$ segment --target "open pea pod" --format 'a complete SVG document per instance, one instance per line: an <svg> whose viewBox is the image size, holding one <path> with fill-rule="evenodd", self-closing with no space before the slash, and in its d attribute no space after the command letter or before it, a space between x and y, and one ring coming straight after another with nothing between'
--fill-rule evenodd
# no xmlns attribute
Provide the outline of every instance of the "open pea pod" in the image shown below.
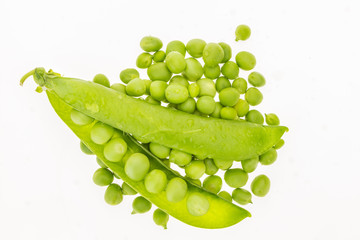
<svg viewBox="0 0 360 240"><path fill-rule="evenodd" d="M90 137L90 130L97 121L96 120L87 125L81 126L75 124L71 119L71 112L73 108L62 100L53 90L46 90L47 94L50 101L57 114L80 139L85 143L87 147L101 159L112 171L144 197L170 215L185 223L196 227L213 229L216 228L223 228L231 226L239 222L245 218L252 216L248 211L225 200L215 194L209 192L193 184L166 166L157 158L142 146L131 136L118 130L115 135L124 139L128 146L128 152L121 161L116 163L107 161L103 154L104 149L104 145L95 144ZM143 181L136 182L130 179L126 174L124 170L124 164L130 155L136 152L143 153L150 159L150 171L153 169L158 169L166 173L168 180L178 176L186 181L188 188L185 198L181 201L176 203L168 201L164 190L158 194L149 193L146 189ZM190 213L188 207L187 202L193 194L207 200L209 207L205 215L195 216Z"/></svg>

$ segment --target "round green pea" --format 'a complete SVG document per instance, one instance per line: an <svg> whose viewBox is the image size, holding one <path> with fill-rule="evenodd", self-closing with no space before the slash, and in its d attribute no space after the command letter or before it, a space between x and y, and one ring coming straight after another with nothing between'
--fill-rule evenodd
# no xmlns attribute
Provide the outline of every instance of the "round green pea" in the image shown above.
<svg viewBox="0 0 360 240"><path fill-rule="evenodd" d="M133 209L132 214L140 214L148 212L151 209L152 205L148 200L141 196L140 196L136 198L135 198L132 204Z"/></svg>
<svg viewBox="0 0 360 240"><path fill-rule="evenodd" d="M155 223L156 224L163 227L165 229L167 229L167 224L169 219L169 215L160 209L156 209L153 214L153 220Z"/></svg>
<svg viewBox="0 0 360 240"><path fill-rule="evenodd" d="M215 159L213 159L214 163L218 168L222 170L226 170L230 168L232 166L233 162L234 161L229 160Z"/></svg>
<svg viewBox="0 0 360 240"><path fill-rule="evenodd" d="M216 118L220 118L221 116L221 109L224 107L220 104L222 103L217 102L215 103L215 107L214 111L209 115L212 117Z"/></svg>
<svg viewBox="0 0 360 240"><path fill-rule="evenodd" d="M233 81L232 86L232 87L237 89L238 90L240 94L244 94L246 92L247 88L247 81L243 78L237 78Z"/></svg>
<svg viewBox="0 0 360 240"><path fill-rule="evenodd" d="M126 85L126 93L131 96L141 96L145 94L146 92L146 83L143 79L137 78L136 78L132 80Z"/></svg>
<svg viewBox="0 0 360 240"><path fill-rule="evenodd" d="M212 159L207 158L207 159L204 160L205 166L205 173L208 175L212 175L216 174L217 170L218 172L218 167L217 167Z"/></svg>
<svg viewBox="0 0 360 240"><path fill-rule="evenodd" d="M220 103L225 106L227 106L231 107L235 105L239 100L240 94L235 88L229 87L230 88L225 88L220 91L219 96Z"/></svg>
<svg viewBox="0 0 360 240"><path fill-rule="evenodd" d="M244 160L241 161L241 163L242 167L245 172L250 173L254 171L256 170L254 169L256 169L259 162L259 158L258 156L250 159Z"/></svg>
<svg viewBox="0 0 360 240"><path fill-rule="evenodd" d="M112 172L105 168L98 168L93 175L93 181L96 185L101 186L107 186L111 184L113 182L114 176Z"/></svg>
<svg viewBox="0 0 360 240"><path fill-rule="evenodd" d="M185 56L180 53L176 51L173 51L168 54L167 55L165 61L167 67L171 72L176 74L184 71L186 67L186 62L184 57Z"/></svg>
<svg viewBox="0 0 360 240"><path fill-rule="evenodd" d="M82 152L88 155L92 155L94 154L81 140L80 143L80 148Z"/></svg>
<svg viewBox="0 0 360 240"><path fill-rule="evenodd" d="M110 87L110 88L115 90L116 91L123 93L126 93L126 86L120 83L114 83L116 84L112 84Z"/></svg>
<svg viewBox="0 0 360 240"><path fill-rule="evenodd" d="M204 162L205 161L193 161L187 165L185 167L185 172L187 177L194 179L198 179L202 177L205 172L206 168Z"/></svg>
<svg viewBox="0 0 360 240"><path fill-rule="evenodd" d="M215 79L219 77L220 75L220 67L221 66L217 65L210 67L205 64L203 68L205 77L211 79Z"/></svg>
<svg viewBox="0 0 360 240"><path fill-rule="evenodd" d="M262 102L263 98L263 97L262 93L256 88L252 87L246 91L245 96L246 101L252 106L254 106L258 105Z"/></svg>
<svg viewBox="0 0 360 240"><path fill-rule="evenodd" d="M112 162L117 162L121 161L127 150L127 143L121 138L112 138L104 147L104 155L106 159Z"/></svg>
<svg viewBox="0 0 360 240"><path fill-rule="evenodd" d="M154 142L152 142L149 144L149 148L152 153L159 158L163 159L168 157L170 153L170 148L167 147Z"/></svg>
<svg viewBox="0 0 360 240"><path fill-rule="evenodd" d="M270 179L265 175L260 175L256 177L255 177L251 184L251 190L254 195L259 197L263 197L266 196L270 189Z"/></svg>
<svg viewBox="0 0 360 240"><path fill-rule="evenodd" d="M125 172L127 176L131 179L135 181L139 181L143 180L148 172L150 167L150 163L149 160L146 155L145 155L141 153L133 153L128 159L125 164Z"/></svg>
<svg viewBox="0 0 360 240"><path fill-rule="evenodd" d="M180 151L181 150L172 149L170 153L170 157L169 158L170 162L172 162L178 165L179 166L184 166L190 163L192 159L192 155L188 153Z"/></svg>
<svg viewBox="0 0 360 240"><path fill-rule="evenodd" d="M248 180L248 174L243 170L239 168L232 168L234 169L229 169L225 172L224 177L225 182L231 187L235 188L244 187Z"/></svg>
<svg viewBox="0 0 360 240"><path fill-rule="evenodd" d="M155 81L157 80L166 82L169 81L172 75L172 72L169 70L164 62L153 63L147 70L147 73L150 79L150 80Z"/></svg>
<svg viewBox="0 0 360 240"><path fill-rule="evenodd" d="M151 36L146 36L142 38L140 42L140 46L144 51L149 52L154 52L159 50L162 48L163 44L161 40L159 38Z"/></svg>
<svg viewBox="0 0 360 240"><path fill-rule="evenodd" d="M150 94L154 99L158 101L162 101L165 100L165 91L168 86L166 82L162 81L153 81L150 86Z"/></svg>
<svg viewBox="0 0 360 240"><path fill-rule="evenodd" d="M248 81L251 85L255 87L259 87L264 86L266 82L264 76L258 72L253 72L248 75Z"/></svg>
<svg viewBox="0 0 360 240"><path fill-rule="evenodd" d="M232 198L231 194L225 191L222 191L218 193L218 197L219 196L226 200L230 202L232 202Z"/></svg>
<svg viewBox="0 0 360 240"><path fill-rule="evenodd" d="M226 77L229 79L234 79L238 77L239 73L239 68L237 64L235 62L231 61L227 61L222 67L221 69L221 73Z"/></svg>
<svg viewBox="0 0 360 240"><path fill-rule="evenodd" d="M273 113L269 113L271 114L265 114L266 123L269 125L279 125L280 123L280 121L277 115Z"/></svg>
<svg viewBox="0 0 360 240"><path fill-rule="evenodd" d="M187 188L187 183L182 178L176 177L170 180L166 188L166 196L168 201L173 203L178 202L184 199L186 195L188 187Z"/></svg>
<svg viewBox="0 0 360 240"><path fill-rule="evenodd" d="M220 115L222 119L233 120L237 118L237 114L236 110L232 107L223 107L220 112Z"/></svg>
<svg viewBox="0 0 360 240"><path fill-rule="evenodd" d="M154 169L145 177L144 184L147 191L151 193L156 194L162 192L165 188L167 183L167 179L166 174L162 171L158 169Z"/></svg>
<svg viewBox="0 0 360 240"><path fill-rule="evenodd" d="M250 109L248 102L242 99L239 99L237 103L235 104L234 108L236 111L238 116L241 117L245 116L249 111L249 107Z"/></svg>
<svg viewBox="0 0 360 240"><path fill-rule="evenodd" d="M203 96L199 98L196 104L197 110L200 112L208 115L212 113L215 109L215 101L212 97L208 96Z"/></svg>
<svg viewBox="0 0 360 240"><path fill-rule="evenodd" d="M192 57L197 58L202 57L204 48L206 46L206 42L204 40L200 39L193 39L189 41L188 42L186 45L186 49L187 51Z"/></svg>
<svg viewBox="0 0 360 240"><path fill-rule="evenodd" d="M161 105L161 102L155 99L151 96L147 96L145 99L145 101L146 101L151 104L156 105Z"/></svg>
<svg viewBox="0 0 360 240"><path fill-rule="evenodd" d="M70 114L71 120L76 124L81 126L86 125L87 125L93 122L94 119L80 112L75 109L72 109Z"/></svg>
<svg viewBox="0 0 360 240"><path fill-rule="evenodd" d="M236 40L235 38L236 41L242 40L242 41L246 40L250 37L251 33L251 29L246 25L238 25L235 31Z"/></svg>
<svg viewBox="0 0 360 240"><path fill-rule="evenodd" d="M93 78L93 82L97 83L106 87L110 87L110 82L108 78L103 74L98 74Z"/></svg>
<svg viewBox="0 0 360 240"><path fill-rule="evenodd" d="M264 122L264 118L263 116L259 111L255 110L250 110L246 115L245 120L246 118L246 121L259 124L263 124Z"/></svg>
<svg viewBox="0 0 360 240"><path fill-rule="evenodd" d="M170 80L169 85L172 84L177 84L182 85L186 87L190 86L189 85L189 83L183 76L177 75L173 76Z"/></svg>
<svg viewBox="0 0 360 240"><path fill-rule="evenodd" d="M237 54L235 58L237 64L241 69L246 70L250 70L254 68L256 64L256 59L254 55L248 52L244 51L242 51Z"/></svg>
<svg viewBox="0 0 360 240"><path fill-rule="evenodd" d="M165 96L167 100L171 103L175 104L179 104L186 101L188 99L189 95L188 89L185 87L181 85L176 84L172 84L167 87L165 91Z"/></svg>
<svg viewBox="0 0 360 240"><path fill-rule="evenodd" d="M282 139L281 139L275 144L274 149L278 150L279 149L285 144L285 141Z"/></svg>
<svg viewBox="0 0 360 240"><path fill-rule="evenodd" d="M166 48L166 55L167 55L171 52L176 51L180 53L181 53L184 57L186 53L186 49L185 44L178 40L174 40L174 41L169 42Z"/></svg>
<svg viewBox="0 0 360 240"><path fill-rule="evenodd" d="M242 205L245 205L249 203L252 203L251 198L252 200L252 196L250 192L244 189L240 188L235 188L232 193L232 197L234 200L236 202Z"/></svg>
<svg viewBox="0 0 360 240"><path fill-rule="evenodd" d="M204 72L203 73L203 68L199 61L193 58L189 58L185 59L186 63L186 67L182 74L187 80L192 82L196 81L201 78Z"/></svg>
<svg viewBox="0 0 360 240"><path fill-rule="evenodd" d="M190 214L194 216L201 216L207 213L209 209L210 205L210 204L206 196L201 193L197 192L194 192L189 195L186 202L187 209Z"/></svg>
<svg viewBox="0 0 360 240"><path fill-rule="evenodd" d="M102 145L109 141L112 136L114 132L114 128L106 124L99 122L92 127L92 128L90 132L90 137L93 142L97 144Z"/></svg>
<svg viewBox="0 0 360 240"><path fill-rule="evenodd" d="M138 68L145 69L150 67L152 63L152 60L153 56L149 53L145 52L147 53L142 53L137 57L136 61L136 65Z"/></svg>
<svg viewBox="0 0 360 240"><path fill-rule="evenodd" d="M276 149L272 148L269 149L269 150L261 155L260 154L259 161L262 165L270 165L274 163L276 161L277 157L277 153Z"/></svg>
<svg viewBox="0 0 360 240"><path fill-rule="evenodd" d="M198 84L195 82L196 83L191 83L188 87L188 92L189 90L190 97L194 98L198 96L200 92L200 88Z"/></svg>
<svg viewBox="0 0 360 240"><path fill-rule="evenodd" d="M203 53L203 57L204 63L210 67L212 66L216 66L217 64L221 63L224 57L224 51L222 47L219 44L215 43L208 43L204 48Z"/></svg>
<svg viewBox="0 0 360 240"><path fill-rule="evenodd" d="M136 191L125 182L123 182L122 187L122 191L124 195L136 195L137 193Z"/></svg>
<svg viewBox="0 0 360 240"><path fill-rule="evenodd" d="M177 109L178 109L185 112L189 113L193 113L195 111L196 107L196 101L192 98L189 97L186 101L178 105L177 104Z"/></svg>
<svg viewBox="0 0 360 240"><path fill-rule="evenodd" d="M222 186L222 181L221 177L215 175L211 175L204 179L203 186L204 189L216 194L221 190Z"/></svg>
<svg viewBox="0 0 360 240"><path fill-rule="evenodd" d="M160 50L161 51L158 51L153 54L153 58L154 62L162 62L164 61L166 57L166 53L164 51Z"/></svg>
<svg viewBox="0 0 360 240"><path fill-rule="evenodd" d="M101 168L108 168L104 163L99 157L96 157L96 161Z"/></svg>
<svg viewBox="0 0 360 240"><path fill-rule="evenodd" d="M116 184L110 184L107 188L104 196L105 202L109 204L110 205L117 205L121 203L123 199L123 197L122 190L120 186Z"/></svg>
<svg viewBox="0 0 360 240"><path fill-rule="evenodd" d="M126 84L132 80L132 79L139 78L140 76L139 72L136 69L132 68L128 68L121 71L120 76L121 81Z"/></svg>
<svg viewBox="0 0 360 240"><path fill-rule="evenodd" d="M215 84L217 92L219 92L223 89L231 87L231 84L228 78L224 77L221 77L217 78L217 79Z"/></svg>
<svg viewBox="0 0 360 240"><path fill-rule="evenodd" d="M152 81L148 79L144 79L146 80L142 80L144 81L146 86L146 90L145 94L148 95L150 95L150 88Z"/></svg>
<svg viewBox="0 0 360 240"><path fill-rule="evenodd" d="M224 63L230 60L232 55L232 51L230 46L227 44L223 42L220 42L219 44L222 48L224 52L224 56L221 62L222 63Z"/></svg>
<svg viewBox="0 0 360 240"><path fill-rule="evenodd" d="M215 97L216 93L216 87L214 82L213 81L213 80L206 78L202 78L196 82L199 86L199 96L206 96Z"/></svg>

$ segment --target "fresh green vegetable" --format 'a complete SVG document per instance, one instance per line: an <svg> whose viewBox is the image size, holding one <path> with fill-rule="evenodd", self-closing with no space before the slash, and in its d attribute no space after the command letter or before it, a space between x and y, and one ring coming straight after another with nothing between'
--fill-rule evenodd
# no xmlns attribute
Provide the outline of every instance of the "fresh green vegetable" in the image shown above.
<svg viewBox="0 0 360 240"><path fill-rule="evenodd" d="M136 62L136 66L141 69L144 69L149 68L152 63L152 60L153 56L149 53L145 52L147 53L142 53L137 57Z"/></svg>
<svg viewBox="0 0 360 240"><path fill-rule="evenodd" d="M249 83L255 87L259 87L264 86L266 81L265 80L264 76L258 72L253 72L248 75L248 79Z"/></svg>
<svg viewBox="0 0 360 240"><path fill-rule="evenodd" d="M265 114L266 123L269 125L279 125L280 123L280 121L277 115L273 113L269 113L271 114Z"/></svg>
<svg viewBox="0 0 360 240"><path fill-rule="evenodd" d="M121 71L120 76L121 81L126 84L132 80L133 79L138 78L140 77L139 73L136 69L132 68L128 68Z"/></svg>
<svg viewBox="0 0 360 240"><path fill-rule="evenodd" d="M136 198L135 198L132 204L133 209L132 214L136 214L140 213L140 214L148 212L151 209L152 205L148 200L141 196L140 196Z"/></svg>
<svg viewBox="0 0 360 240"><path fill-rule="evenodd" d="M187 51L192 57L197 58L202 57L204 48L206 46L206 42L204 40L200 39L193 39L189 41L188 42L186 45L186 49Z"/></svg>
<svg viewBox="0 0 360 240"><path fill-rule="evenodd" d="M97 83L106 87L110 87L110 82L108 78L103 74L98 74L93 78L93 82Z"/></svg>
<svg viewBox="0 0 360 240"><path fill-rule="evenodd" d="M243 187L247 182L248 178L248 174L243 170L239 168L231 168L233 169L228 169L225 173L224 178L225 182L231 187L236 188Z"/></svg>
<svg viewBox="0 0 360 240"><path fill-rule="evenodd" d="M259 162L263 165L270 165L274 163L276 161L277 157L277 153L276 149L272 148L271 147L268 151L259 156Z"/></svg>
<svg viewBox="0 0 360 240"><path fill-rule="evenodd" d="M262 94L257 88L251 87L246 91L245 96L246 101L252 106L255 106L261 103L263 99L263 95Z"/></svg>
<svg viewBox="0 0 360 240"><path fill-rule="evenodd" d="M106 186L110 185L113 181L114 177L112 172L107 169L103 168L100 168L96 170L93 176L93 181L96 185L101 186Z"/></svg>
<svg viewBox="0 0 360 240"><path fill-rule="evenodd" d="M110 184L107 188L104 196L105 202L109 204L110 205L117 205L121 203L123 199L123 197L122 190L120 186L116 184Z"/></svg>
<svg viewBox="0 0 360 240"><path fill-rule="evenodd" d="M145 36L147 37L143 37L140 42L140 46L144 51L149 52L154 52L160 50L162 48L163 44L161 40L159 38L151 36Z"/></svg>
<svg viewBox="0 0 360 240"><path fill-rule="evenodd" d="M175 51L181 53L184 57L186 53L186 48L184 44L180 41L176 40L169 42L166 49L166 55L167 55L171 52Z"/></svg>
<svg viewBox="0 0 360 240"><path fill-rule="evenodd" d="M242 40L242 41L246 40L250 37L251 33L251 29L246 25L239 25L236 29L235 34L236 38L235 40L237 41Z"/></svg>
<svg viewBox="0 0 360 240"><path fill-rule="evenodd" d="M153 214L153 220L155 223L156 224L163 227L165 229L167 229L167 223L169 219L169 215L160 209L156 209Z"/></svg>
<svg viewBox="0 0 360 240"><path fill-rule="evenodd" d="M269 192L270 188L270 182L269 178L265 175L260 175L256 177L255 177L251 184L251 190L254 195L260 197L264 197Z"/></svg>
<svg viewBox="0 0 360 240"><path fill-rule="evenodd" d="M244 51L242 51L237 54L235 58L237 64L241 69L246 70L250 70L254 68L256 64L256 59L254 55L248 52Z"/></svg>
<svg viewBox="0 0 360 240"><path fill-rule="evenodd" d="M209 43L204 47L203 54L203 59L206 65L210 67L215 66L223 61L224 55L224 51L223 49L219 44L215 43Z"/></svg>
<svg viewBox="0 0 360 240"><path fill-rule="evenodd" d="M217 193L221 190L222 185L222 181L221 177L215 175L211 175L211 176L206 177L203 183L203 188L207 190L216 194Z"/></svg>
<svg viewBox="0 0 360 240"><path fill-rule="evenodd" d="M236 202L242 205L245 205L249 203L252 203L251 198L252 200L252 196L250 192L242 188L235 188L232 193L232 197L234 200Z"/></svg>

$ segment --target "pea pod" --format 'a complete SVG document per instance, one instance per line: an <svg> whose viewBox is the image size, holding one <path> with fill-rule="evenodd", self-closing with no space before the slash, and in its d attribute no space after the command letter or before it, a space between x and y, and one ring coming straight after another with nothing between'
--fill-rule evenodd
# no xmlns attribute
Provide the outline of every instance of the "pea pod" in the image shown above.
<svg viewBox="0 0 360 240"><path fill-rule="evenodd" d="M202 228L224 228L235 224L247 217L251 216L249 212L244 209L233 204L191 183L170 169L160 160L153 155L129 135L118 130L116 135L122 137L127 144L129 154L126 154L123 160L119 162L110 162L103 156L104 145L99 145L90 140L90 130L97 121L87 125L79 126L72 122L71 115L72 107L64 102L53 90L46 90L50 102L58 115L92 152L98 156L103 162L108 167L125 182L144 197L170 215L189 225ZM124 170L124 163L129 155L136 152L143 153L150 159L150 171L154 169L158 169L164 172L168 179L179 177L185 180L188 186L188 190L185 197L182 201L174 203L167 200L165 192L154 194L149 193L146 189L143 181L137 182L130 179L126 174ZM209 204L209 208L206 214L199 216L190 213L187 207L187 200L199 195L205 198Z"/></svg>
<svg viewBox="0 0 360 240"><path fill-rule="evenodd" d="M43 68L37 68L22 78L22 84L28 76L33 75L38 85L56 93L62 100L77 110L102 122L149 142L153 142L199 156L216 159L229 160L243 160L255 157L265 152L278 142L281 137L288 128L283 126L267 126L241 121L207 118L172 109L150 104L143 100L130 97L125 94L91 82L78 79L61 77L50 70L47 74Z"/></svg>

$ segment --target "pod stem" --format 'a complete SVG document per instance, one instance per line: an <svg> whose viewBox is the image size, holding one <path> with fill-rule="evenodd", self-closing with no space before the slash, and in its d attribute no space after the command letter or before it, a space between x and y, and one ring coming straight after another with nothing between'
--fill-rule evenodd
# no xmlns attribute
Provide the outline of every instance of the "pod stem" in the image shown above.
<svg viewBox="0 0 360 240"><path fill-rule="evenodd" d="M29 77L34 75L35 74L35 70L37 69L34 69L24 75L21 79L20 82L20 86L24 86L23 85L27 78L29 78Z"/></svg>
<svg viewBox="0 0 360 240"><path fill-rule="evenodd" d="M59 77L62 76L58 73L57 73L50 69L47 73L44 68L40 67L38 68L36 68L31 71L27 73L22 77L20 81L20 85L23 86L24 82L31 76L33 76L35 82L41 87L45 86L48 82L49 78ZM40 89L37 89L37 91L39 90L40 92Z"/></svg>

